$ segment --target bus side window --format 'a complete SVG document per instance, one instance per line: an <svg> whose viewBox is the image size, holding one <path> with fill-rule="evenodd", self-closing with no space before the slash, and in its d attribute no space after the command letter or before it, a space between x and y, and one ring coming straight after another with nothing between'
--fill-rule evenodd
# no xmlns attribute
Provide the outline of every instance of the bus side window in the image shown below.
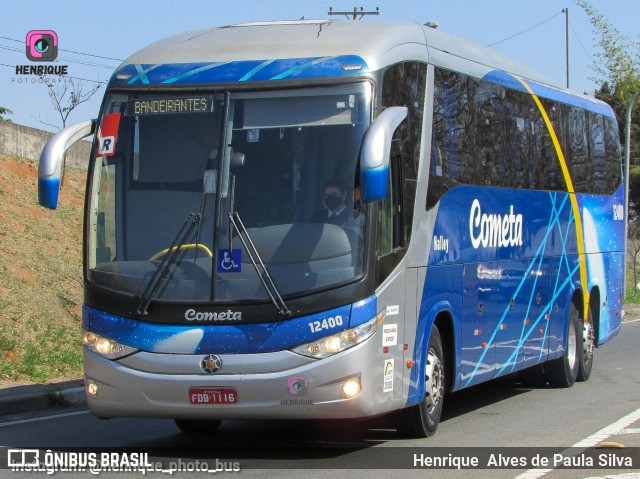
<svg viewBox="0 0 640 479"><path fill-rule="evenodd" d="M403 164L402 159L400 141L402 127L399 127L394 134L391 150L391 155L386 198L380 202L378 217L379 221L378 236L378 256L381 257L392 253L405 245L405 236L403 204L403 190L402 186L403 182L402 168Z"/></svg>

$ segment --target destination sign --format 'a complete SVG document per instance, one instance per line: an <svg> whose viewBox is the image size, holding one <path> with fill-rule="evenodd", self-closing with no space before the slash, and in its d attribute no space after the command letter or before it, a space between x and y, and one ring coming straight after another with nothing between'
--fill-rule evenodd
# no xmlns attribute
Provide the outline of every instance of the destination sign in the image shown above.
<svg viewBox="0 0 640 479"><path fill-rule="evenodd" d="M128 115L130 116L181 113L205 113L213 111L213 98L204 96L196 96L192 97L180 97L156 99L137 99L128 101Z"/></svg>

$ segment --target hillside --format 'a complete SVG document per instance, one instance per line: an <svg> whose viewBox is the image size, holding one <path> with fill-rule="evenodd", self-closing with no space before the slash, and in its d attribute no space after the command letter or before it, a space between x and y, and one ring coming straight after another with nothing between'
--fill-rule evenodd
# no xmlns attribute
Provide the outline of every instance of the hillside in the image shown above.
<svg viewBox="0 0 640 479"><path fill-rule="evenodd" d="M37 202L37 163L0 155L0 380L27 380L41 382L81 376L81 364L82 246L82 216L86 171L67 167L58 209L54 211L41 208Z"/></svg>

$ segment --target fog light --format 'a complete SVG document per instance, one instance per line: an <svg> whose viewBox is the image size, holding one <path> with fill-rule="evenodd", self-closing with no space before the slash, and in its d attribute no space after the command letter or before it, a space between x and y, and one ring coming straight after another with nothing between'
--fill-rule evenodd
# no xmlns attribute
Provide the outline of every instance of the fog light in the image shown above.
<svg viewBox="0 0 640 479"><path fill-rule="evenodd" d="M86 390L89 395L93 397L96 397L98 393L98 388L97 384L91 381L91 382L88 383Z"/></svg>
<svg viewBox="0 0 640 479"><path fill-rule="evenodd" d="M361 386L360 382L358 378L353 378L348 380L344 383L342 387L342 391L345 397L349 399L354 397L358 395L361 391Z"/></svg>

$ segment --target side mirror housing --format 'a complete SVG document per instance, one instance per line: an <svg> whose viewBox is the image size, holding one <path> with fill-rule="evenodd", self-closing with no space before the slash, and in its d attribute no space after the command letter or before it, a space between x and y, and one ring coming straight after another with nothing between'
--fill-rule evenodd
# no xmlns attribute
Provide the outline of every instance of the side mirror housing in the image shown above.
<svg viewBox="0 0 640 479"><path fill-rule="evenodd" d="M361 173L361 192L362 200L366 202L378 201L386 197L387 183L391 145L393 134L401 122L407 117L408 111L406 107L389 107L379 114L369 127L364 137L362 146L360 163Z"/></svg>
<svg viewBox="0 0 640 479"><path fill-rule="evenodd" d="M44 148L40 157L38 173L38 197L40 205L52 209L56 209L58 204L58 199L62 166L63 161L66 150L79 140L94 133L96 125L96 120L90 120L75 124L65 128L52 136L48 141Z"/></svg>

